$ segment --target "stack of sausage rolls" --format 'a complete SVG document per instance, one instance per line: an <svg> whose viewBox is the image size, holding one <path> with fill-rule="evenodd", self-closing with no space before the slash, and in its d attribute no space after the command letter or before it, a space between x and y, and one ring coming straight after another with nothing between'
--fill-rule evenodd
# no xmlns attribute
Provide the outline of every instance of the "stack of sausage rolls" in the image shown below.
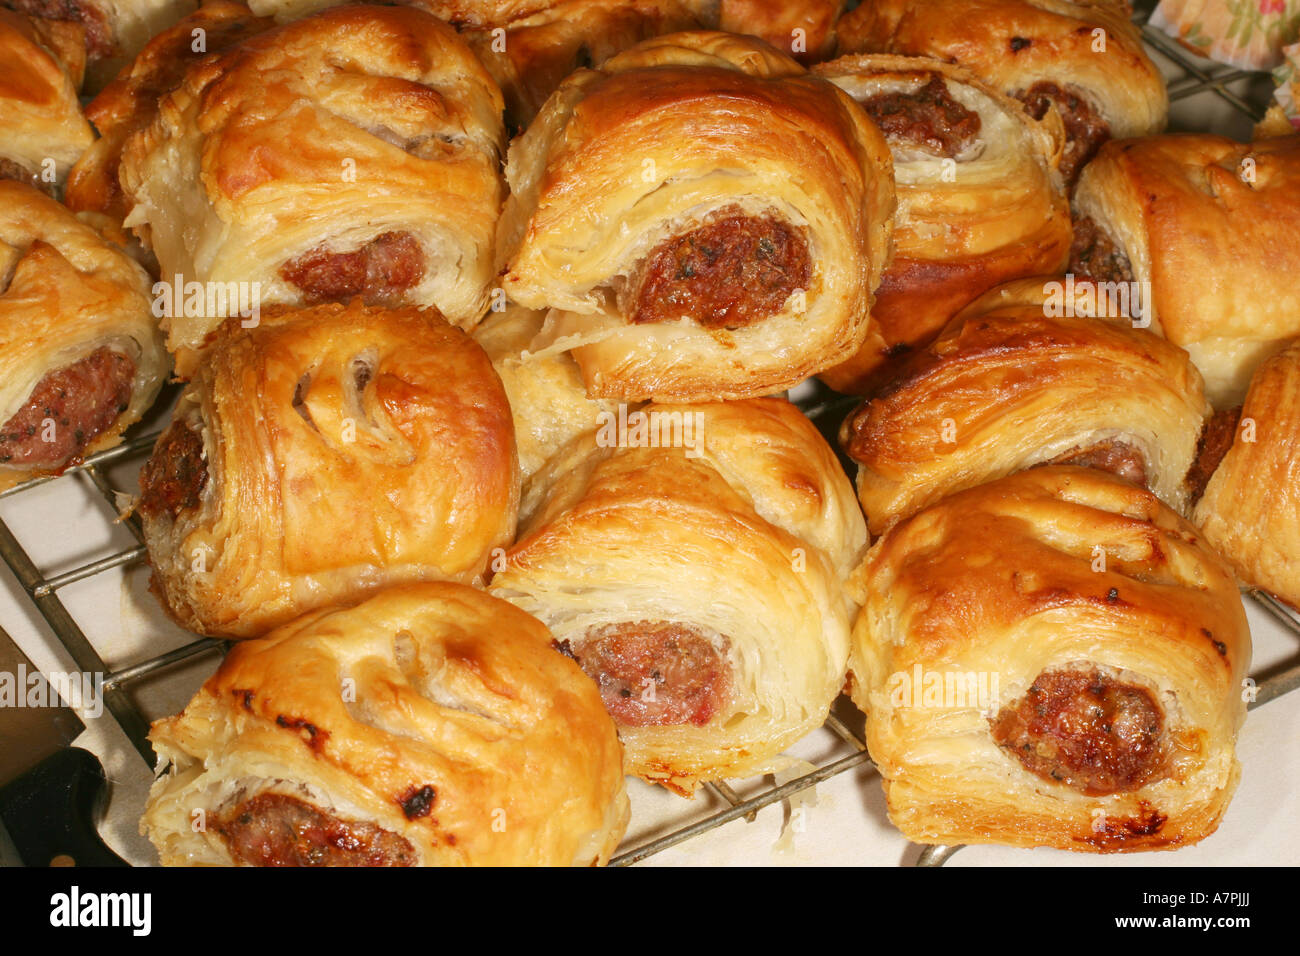
<svg viewBox="0 0 1300 956"><path fill-rule="evenodd" d="M628 826L627 774L689 797L703 782L774 772L846 689L862 711L894 824L917 843L990 842L1104 852L1183 847L1215 831L1240 776L1234 750L1251 650L1238 584L1300 602L1289 507L1300 473L1300 437L1291 416L1300 312L1293 284L1300 148L1294 135L1252 144L1164 133L1169 98L1122 1L1029 3L1025 0L806 0L777 6L740 0L410 0L390 5L262 0L153 5L143 19L91 0L59 7L5 0L0 47L31 66L29 83L0 82L0 122L17 130L0 157L0 359L6 363L0 485L59 472L118 439L152 404L169 368L185 387L141 476L137 504L159 604L183 628L237 643L186 709L153 727L160 771L141 825L166 865L590 864L607 862ZM859 399L838 433L853 470L785 393L814 379ZM960 700L910 687L925 672L976 679Z"/></svg>

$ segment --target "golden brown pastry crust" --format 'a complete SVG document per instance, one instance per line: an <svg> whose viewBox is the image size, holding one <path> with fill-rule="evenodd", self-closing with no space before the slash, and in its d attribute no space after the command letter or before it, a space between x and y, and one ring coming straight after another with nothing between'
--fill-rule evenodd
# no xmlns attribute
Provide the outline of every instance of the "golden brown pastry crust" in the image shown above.
<svg viewBox="0 0 1300 956"><path fill-rule="evenodd" d="M1172 508L1185 513L1188 503L1184 481L1197 453L1198 440L1209 411L1200 376L1183 351L1148 330L1133 328L1127 319L1109 321L1073 311L1075 303L1052 302L1052 291L1061 278L1043 277L1008 284L981 297L954 319L937 340L904 364L898 377L884 386L844 422L840 441L859 466L857 487L872 533L878 533L948 494L1105 443L1117 443L1138 454L1147 486Z"/></svg>
<svg viewBox="0 0 1300 956"><path fill-rule="evenodd" d="M0 178L20 180L54 194L65 181L70 167L92 143L94 132L81 110L77 94L81 66L74 57L70 63L56 42L61 32L55 25L44 26L10 10L0 8L0 82Z"/></svg>
<svg viewBox="0 0 1300 956"><path fill-rule="evenodd" d="M592 396L680 401L752 397L786 388L855 352L868 333L870 296L884 264L894 205L889 152L879 132L845 94L759 41L718 33L685 33L652 39L566 81L526 133L511 148L507 174L512 190L498 233L505 288L510 297L532 308L553 307L550 335L556 349L572 348ZM751 322L707 327L697 314L669 319L674 300L664 297L666 314L638 323L629 303L653 253L728 215L776 224L806 243L808 274L782 273L797 289L780 288L780 302Z"/></svg>
<svg viewBox="0 0 1300 956"><path fill-rule="evenodd" d="M502 25L485 26L466 30L462 35L501 87L505 99L507 128L515 130L525 129L560 83L576 69L591 67L651 36L697 28L702 25L687 3L676 0L569 0L527 17Z"/></svg>
<svg viewBox="0 0 1300 956"><path fill-rule="evenodd" d="M1188 351L1205 378L1207 393L1216 408L1240 404L1255 368L1288 339L1300 334L1300 288L1293 279L1300 271L1300 245L1294 241L1300 218L1300 136L1277 137L1248 145L1210 134L1174 134L1108 143L1081 177L1074 203L1076 216L1090 217L1125 253L1136 281L1149 284L1151 326Z"/></svg>
<svg viewBox="0 0 1300 956"><path fill-rule="evenodd" d="M560 4L565 0L391 0L393 2L423 10L459 29L504 24L547 10ZM351 0L252 0L250 5L258 16L272 16L281 23L302 18L326 8L349 2Z"/></svg>
<svg viewBox="0 0 1300 956"><path fill-rule="evenodd" d="M1253 376L1231 448L1213 474L1195 510L1194 519L1212 545L1224 555L1245 584L1271 592L1294 608L1300 609L1300 510L1295 497L1300 493L1300 342L1294 342L1262 364Z"/></svg>
<svg viewBox="0 0 1300 956"><path fill-rule="evenodd" d="M514 539L519 483L510 411L499 379L479 346L428 310L368 308L358 302L305 309L269 308L256 328L227 327L178 403L174 418L143 474L140 510L154 575L153 588L170 614L191 631L235 637L255 637L313 608L356 597L391 584L417 580L473 581L485 572L493 551ZM185 428L201 438L204 481L189 490L162 476L186 475L186 457L168 449L189 438L176 430Z"/></svg>
<svg viewBox="0 0 1300 956"><path fill-rule="evenodd" d="M840 20L837 32L839 53L864 52L927 55L957 62L999 89L1015 97L1044 82L1081 97L1105 124L1111 137L1147 136L1164 130L1168 111L1168 96L1161 73L1146 53L1128 3L1104 0L1076 3L1065 0L867 0Z"/></svg>
<svg viewBox="0 0 1300 956"><path fill-rule="evenodd" d="M877 289L872 314L878 329L851 360L819 375L822 380L839 391L862 393L887 374L899 356L928 343L959 310L993 287L1020 277L1058 272L1068 261L1071 237L1068 201L1057 169L1065 137L1059 118L1053 111L1035 122L1016 101L981 82L965 69L932 58L879 55L849 55L813 68L815 73L832 81L858 100L921 89L937 77L955 102L979 117L979 133L953 157L943 156L898 138L891 142L898 200L893 232L894 252Z"/></svg>
<svg viewBox="0 0 1300 956"><path fill-rule="evenodd" d="M354 607L324 609L233 650L181 714L155 723L150 735L165 770L153 787L140 828L156 845L164 865L230 865L237 862L223 833L232 809L260 796L279 795L306 802L343 820L376 826L408 842L406 861L418 865L582 865L606 862L625 830L629 812L616 733L591 682L555 649L545 626L507 603L461 585L429 583L392 588Z"/></svg>
<svg viewBox="0 0 1300 956"><path fill-rule="evenodd" d="M87 114L100 136L75 165L70 174L65 202L76 212L99 212L120 222L125 219L130 209L117 175L122 149L130 135L150 125L158 114L158 100L180 86L186 72L201 60L212 57L241 40L271 27L271 20L255 18L244 4L230 0L209 0L200 9L153 37L128 66L87 105Z"/></svg>
<svg viewBox="0 0 1300 956"><path fill-rule="evenodd" d="M194 11L198 4L197 0L52 0L4 0L4 5L50 22L75 24L81 31L88 64L86 79L87 93L96 93L158 33Z"/></svg>
<svg viewBox="0 0 1300 956"><path fill-rule="evenodd" d="M490 589L540 618L585 666L590 666L589 647L600 632L644 621L708 638L721 656L724 691L711 709L687 719L620 728L629 772L686 793L703 780L760 772L785 748L821 724L841 686L849 620L842 582L866 546L866 532L851 489L830 448L800 411L784 400L761 399L742 402L644 407L647 416L677 416L678 425L692 424L690 439L677 448L649 436L666 434L660 427L638 438L632 418L624 435L598 433L572 443L538 475L543 497ZM672 670L676 655L666 653L662 664Z"/></svg>
<svg viewBox="0 0 1300 956"><path fill-rule="evenodd" d="M525 499L529 480L553 456L572 440L599 427L602 414L618 414L618 404L610 400L588 398L577 366L570 355L562 353L538 356L530 353L530 345L544 327L545 313L510 304L501 312L492 312L472 333L475 340L487 353L503 383L512 413Z"/></svg>
<svg viewBox="0 0 1300 956"><path fill-rule="evenodd" d="M159 115L149 128L132 136L123 151L119 178L134 207L126 225L136 228L157 255L163 276L205 283L259 283L260 302L298 304L362 295L385 304L435 305L454 325L473 326L486 310L493 273L493 234L502 196L499 156L503 146L500 90L450 27L416 8L359 5L334 8L254 36L189 72L182 86L161 101ZM173 317L167 332L182 375L220 319ZM340 256L376 257L356 275Z"/></svg>
<svg viewBox="0 0 1300 956"><path fill-rule="evenodd" d="M1103 852L1174 848L1196 842L1215 831L1240 776L1233 743L1245 715L1242 687L1252 653L1246 619L1230 572L1197 531L1144 490L1093 469L1052 467L1028 471L951 496L893 529L876 543L852 583L866 603L855 627L851 663L854 701L867 712L866 743L883 776L891 819L909 840L925 843L995 843ZM1163 711L1161 762L1141 786L1096 796L1032 772L994 741L989 717L1028 692L1041 674L1070 666L1102 675L1101 680L1139 688ZM925 698L926 676L983 675L989 707L974 695Z"/></svg>
<svg viewBox="0 0 1300 956"><path fill-rule="evenodd" d="M78 362L104 347L128 357L135 366L128 402L107 428L85 444L77 459L117 444L124 430L140 419L156 398L170 366L151 308L149 278L132 260L57 202L30 186L0 179L0 426L9 422L25 405L45 375ZM0 462L0 489L67 466L67 460L54 467L8 464ZM51 418L55 432L65 426Z"/></svg>
<svg viewBox="0 0 1300 956"><path fill-rule="evenodd" d="M784 0L775 4L769 0L720 0L717 28L725 32L758 36L803 63L810 64L828 58L835 48L835 27L845 5L844 0Z"/></svg>

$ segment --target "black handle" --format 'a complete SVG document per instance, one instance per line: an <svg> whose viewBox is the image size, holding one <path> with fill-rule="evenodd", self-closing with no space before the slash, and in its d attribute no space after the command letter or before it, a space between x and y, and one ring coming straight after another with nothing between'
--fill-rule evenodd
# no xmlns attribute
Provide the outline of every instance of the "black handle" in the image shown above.
<svg viewBox="0 0 1300 956"><path fill-rule="evenodd" d="M95 754L79 748L67 748L56 753L0 789L0 817L25 866L44 867L56 861L61 865L84 867L128 866L99 837L95 823L107 792L103 768Z"/></svg>

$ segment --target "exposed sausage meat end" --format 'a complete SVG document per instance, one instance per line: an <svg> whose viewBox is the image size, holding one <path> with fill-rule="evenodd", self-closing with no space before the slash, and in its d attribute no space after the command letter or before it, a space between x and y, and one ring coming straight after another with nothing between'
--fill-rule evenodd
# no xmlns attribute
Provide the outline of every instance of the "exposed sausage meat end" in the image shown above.
<svg viewBox="0 0 1300 956"><path fill-rule="evenodd" d="M1093 668L1070 667L1042 672L1022 698L1007 705L991 721L994 741L1032 773L1088 795L1100 795L1137 790L1161 771L1164 712L1146 688L1116 680Z"/></svg>

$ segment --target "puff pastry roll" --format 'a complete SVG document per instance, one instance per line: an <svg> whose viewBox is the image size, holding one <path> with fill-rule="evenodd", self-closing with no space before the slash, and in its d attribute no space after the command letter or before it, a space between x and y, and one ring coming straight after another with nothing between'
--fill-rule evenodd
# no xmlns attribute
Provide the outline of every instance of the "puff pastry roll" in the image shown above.
<svg viewBox="0 0 1300 956"><path fill-rule="evenodd" d="M936 341L904 364L897 378L883 386L843 422L841 443L859 466L856 487L874 534L952 492L1037 465L1059 463L1101 468L1149 490L1181 514L1188 508L1188 478L1209 411L1200 376L1183 351L1148 330L1133 328L1128 321L1109 321L1077 313L1072 304L1051 302L1052 279L1039 278L1010 284L986 294L961 313Z"/></svg>
<svg viewBox="0 0 1300 956"><path fill-rule="evenodd" d="M500 242L504 287L511 298L531 308L553 307L549 331L553 348L572 348L591 396L680 401L753 397L784 389L852 355L868 335L871 294L885 262L894 202L890 157L884 138L846 94L757 39L697 31L653 39L567 79L528 130L511 147L506 174L513 191L501 220Z"/></svg>
<svg viewBox="0 0 1300 956"><path fill-rule="evenodd" d="M95 134L81 109L77 93L84 64L84 49L61 43L67 24L45 24L0 7L0 61L5 67L0 74L0 179L22 181L54 195L61 188L71 166L91 144Z"/></svg>
<svg viewBox="0 0 1300 956"><path fill-rule="evenodd" d="M519 488L510 412L499 380L480 347L429 311L372 308L357 303L300 309L272 306L255 329L230 328L210 350L140 476L139 512L153 572L152 588L174 620L194 632L240 638L260 635L304 612L391 584L419 580L475 581L485 570L492 552L513 540Z"/></svg>
<svg viewBox="0 0 1300 956"><path fill-rule="evenodd" d="M1107 144L1082 177L1074 200L1076 233L1070 271L1105 282L1137 282L1149 301L1144 317L1174 343L1186 349L1205 378L1208 396L1217 408L1240 405L1253 372L1264 359L1300 332L1300 245L1294 240L1300 224L1300 136L1279 137L1248 145L1210 134L1177 134Z"/></svg>
<svg viewBox="0 0 1300 956"><path fill-rule="evenodd" d="M485 26L467 30L462 35L501 87L505 99L507 127L520 132L531 122L552 92L576 69L591 67L647 38L702 26L695 12L684 2L676 0L570 0L503 26Z"/></svg>
<svg viewBox="0 0 1300 956"><path fill-rule="evenodd" d="M486 352L502 381L511 409L521 474L524 485L552 457L572 440L598 428L606 416L618 414L618 404L610 400L588 398L576 362L566 353L535 356L528 349L544 325L545 313L510 304L504 311L491 313L472 333L475 340Z"/></svg>
<svg viewBox="0 0 1300 956"><path fill-rule="evenodd" d="M397 3L422 9L458 28L504 24L555 7L566 0L392 0ZM251 0L250 5L259 16L272 16L279 22L301 18L326 8L349 2L351 0Z"/></svg>
<svg viewBox="0 0 1300 956"><path fill-rule="evenodd" d="M1204 446L1206 485L1193 514L1208 541L1228 560L1243 583L1270 592L1300 611L1300 513L1296 499L1300 492L1300 342L1295 342L1263 363L1255 373L1243 407L1219 413L1216 434Z"/></svg>
<svg viewBox="0 0 1300 956"><path fill-rule="evenodd" d="M546 627L509 604L460 584L421 583L389 589L354 607L324 609L235 648L180 715L154 723L151 736L162 767L140 824L166 865L338 866L523 865L587 865L606 862L625 830L629 814L616 732L595 689L575 664L556 651Z"/></svg>
<svg viewBox="0 0 1300 956"><path fill-rule="evenodd" d="M814 68L814 72L834 82L861 104L884 132L893 156L898 202L893 231L894 253L878 287L872 316L879 329L850 361L821 374L822 381L843 392L863 392L910 350L928 343L957 311L994 286L1019 277L1059 272L1067 264L1072 236L1068 201L1057 169L1064 139L1063 128L1054 112L1035 122L1017 102L979 81L965 69L929 58L851 55Z"/></svg>
<svg viewBox="0 0 1300 956"><path fill-rule="evenodd" d="M209 0L201 8L151 39L129 65L89 103L85 111L101 136L85 152L70 173L65 201L73 211L100 214L119 226L130 211L119 180L119 165L124 144L133 133L146 128L158 117L158 100L181 85L186 72L207 57L212 57L245 38L272 26L271 20L255 18L244 4L227 0Z"/></svg>
<svg viewBox="0 0 1300 956"><path fill-rule="evenodd" d="M1027 471L952 496L892 529L875 544L853 582L866 602L853 632L852 697L867 714L866 743L882 775L891 820L913 843L987 843L1104 852L1178 848L1214 833L1239 780L1234 740L1245 716L1242 686L1252 653L1246 619L1231 573L1192 526L1143 489L1092 468L1052 467Z"/></svg>
<svg viewBox="0 0 1300 956"><path fill-rule="evenodd" d="M86 84L89 92L96 92L112 79L119 69L138 53L153 36L195 10L198 5L197 0L3 0L3 5L36 18L75 26L80 30L88 62Z"/></svg>
<svg viewBox="0 0 1300 956"><path fill-rule="evenodd" d="M1059 112L1066 126L1067 142L1060 170L1070 183L1107 138L1149 135L1163 130L1168 116L1168 94L1158 67L1147 57L1129 5L1119 0L893 0L867 0L842 18L837 30L839 51L928 55L957 62L997 88L1023 101L1034 116L1041 118L1051 106Z"/></svg>
<svg viewBox="0 0 1300 956"><path fill-rule="evenodd" d="M621 732L629 772L687 794L702 780L761 772L788 746L821 724L843 683L850 618L842 583L866 545L866 532L850 486L830 448L798 409L780 398L674 406L650 405L570 446L548 465L544 501L491 581L491 591L541 619L597 685Z"/></svg>
<svg viewBox="0 0 1300 956"><path fill-rule="evenodd" d="M786 0L777 4L767 0L720 0L718 7L718 29L726 32L758 36L803 63L813 63L831 57L835 46L835 25L845 6L844 0Z"/></svg>
<svg viewBox="0 0 1300 956"><path fill-rule="evenodd" d="M120 179L133 209L126 225L143 229L165 276L212 284L255 283L261 303L312 304L361 296L374 305L433 305L453 323L468 328L483 316L493 275L493 236L503 191L498 161L503 147L500 92L481 64L448 26L420 10L356 4L332 9L254 36L188 72L182 86L162 99L154 124L129 138L121 156ZM193 353L221 318L174 316L168 329L170 348ZM188 374L191 363L182 356L180 372Z"/></svg>
<svg viewBox="0 0 1300 956"><path fill-rule="evenodd" d="M123 431L140 419L154 401L169 370L168 358L152 312L148 277L136 263L57 202L30 186L0 179L0 424L0 490L35 476L56 473L88 455L117 444Z"/></svg>

